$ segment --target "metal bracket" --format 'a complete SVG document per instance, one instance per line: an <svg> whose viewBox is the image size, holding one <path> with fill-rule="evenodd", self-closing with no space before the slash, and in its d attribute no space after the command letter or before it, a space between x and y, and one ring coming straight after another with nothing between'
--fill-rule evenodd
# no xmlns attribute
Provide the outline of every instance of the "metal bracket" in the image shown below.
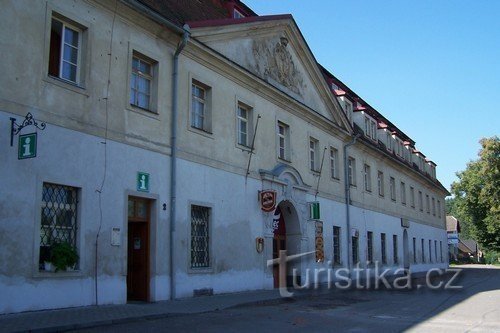
<svg viewBox="0 0 500 333"><path fill-rule="evenodd" d="M44 130L46 126L45 122L38 123L31 113L29 111L25 117L25 118L21 124L17 124L16 122L16 118L10 118L11 122L11 128L10 145L12 148L13 144L13 140L15 135L19 134L21 130L25 127L32 125L36 127L37 129Z"/></svg>

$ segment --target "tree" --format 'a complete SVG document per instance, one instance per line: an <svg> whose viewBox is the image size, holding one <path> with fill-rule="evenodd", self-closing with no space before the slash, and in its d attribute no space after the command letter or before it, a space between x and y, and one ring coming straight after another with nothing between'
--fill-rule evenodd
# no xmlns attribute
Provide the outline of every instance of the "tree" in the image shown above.
<svg viewBox="0 0 500 333"><path fill-rule="evenodd" d="M466 170L457 173L459 180L453 183L451 187L451 191L455 196L454 201L450 206L462 220L470 222L470 232L485 249L496 251L500 251L500 139L496 136L493 137L480 139L480 143L482 148L479 153L479 159L468 163Z"/></svg>

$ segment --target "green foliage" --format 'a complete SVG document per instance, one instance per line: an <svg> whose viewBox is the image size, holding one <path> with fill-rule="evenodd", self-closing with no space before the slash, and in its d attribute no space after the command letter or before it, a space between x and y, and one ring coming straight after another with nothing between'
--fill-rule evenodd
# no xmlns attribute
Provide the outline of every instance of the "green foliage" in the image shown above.
<svg viewBox="0 0 500 333"><path fill-rule="evenodd" d="M76 251L69 243L65 242L57 243L52 245L51 252L51 260L50 260L55 267L56 271L61 270L66 270L66 267L71 267L75 265L78 261L79 257Z"/></svg>
<svg viewBox="0 0 500 333"><path fill-rule="evenodd" d="M500 251L500 139L496 136L491 138L484 138L479 141L482 147L479 153L479 159L468 163L466 170L457 173L459 180L453 183L451 187L452 192L455 196L453 203L450 203L450 209L455 211L456 216L459 220L470 222L470 232L486 250Z"/></svg>
<svg viewBox="0 0 500 333"><path fill-rule="evenodd" d="M500 252L492 251L490 251L485 254L485 263L488 264L492 264L499 265L500 263Z"/></svg>

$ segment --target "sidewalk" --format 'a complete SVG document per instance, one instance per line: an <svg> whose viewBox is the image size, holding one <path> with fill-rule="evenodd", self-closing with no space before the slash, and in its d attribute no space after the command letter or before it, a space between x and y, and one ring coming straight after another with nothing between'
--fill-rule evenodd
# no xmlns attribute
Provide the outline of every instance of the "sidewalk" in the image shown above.
<svg viewBox="0 0 500 333"><path fill-rule="evenodd" d="M0 333L7 332L45 332L64 331L143 320L147 320L227 309L238 305L249 304L265 304L274 300L278 301L283 300L277 288L273 290L263 290L187 298L171 301L164 301L153 303L135 303L116 305L91 306L20 313L14 314L0 315ZM294 298L300 297L339 292L339 290L326 288L326 285L320 285L319 289L294 290ZM425 284L425 274L417 273L410 276L415 287L418 283ZM388 276L389 283L400 276ZM437 278L446 279L446 275Z"/></svg>
<svg viewBox="0 0 500 333"><path fill-rule="evenodd" d="M140 320L154 319L171 316L205 312L225 309L234 306L249 303L257 303L281 298L277 290L262 290L258 291L243 292L210 296L195 297L171 301L163 301L155 303L139 303L116 305L90 306L55 310L47 310L14 314L0 315L0 332L21 332L25 331L36 332L44 332L65 331Z"/></svg>

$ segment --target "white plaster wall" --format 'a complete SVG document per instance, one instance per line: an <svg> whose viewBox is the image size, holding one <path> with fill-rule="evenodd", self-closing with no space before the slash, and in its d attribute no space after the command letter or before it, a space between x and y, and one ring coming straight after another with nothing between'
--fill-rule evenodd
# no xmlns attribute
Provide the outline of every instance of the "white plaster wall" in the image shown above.
<svg viewBox="0 0 500 333"><path fill-rule="evenodd" d="M2 172L0 176L0 295L0 313L88 305L95 302L94 277L95 240L100 218L98 194L104 172L104 156L106 147L107 159L106 178L102 193L102 227L99 240L98 283L99 304L122 303L126 302L127 210L127 193L135 193L137 172L142 171L150 174L150 195L157 198L153 215L156 221L151 221L151 233L166 236L155 238L156 242L152 246L152 276L153 290L152 300L168 299L168 293L163 286L168 279L167 260L168 255L166 238L168 234L167 211L160 210L160 203L168 202L168 190L169 160L167 156L108 140L105 146L102 138L84 134L49 124L44 131L38 131L38 146L36 159L17 160L17 136L13 147L9 147L10 133L10 117L15 115L0 110L0 163ZM47 273L38 271L38 256L41 196L43 181L78 187L80 192L78 223L79 231L78 244L80 255L80 271L72 273ZM121 227L121 247L110 246L111 227ZM27 127L21 133L31 133L34 128Z"/></svg>

